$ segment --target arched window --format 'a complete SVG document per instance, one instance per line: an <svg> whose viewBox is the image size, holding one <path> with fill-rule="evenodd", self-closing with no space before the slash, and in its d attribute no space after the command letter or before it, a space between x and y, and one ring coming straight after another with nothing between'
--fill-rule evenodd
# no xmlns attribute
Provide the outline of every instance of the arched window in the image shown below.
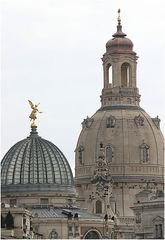
<svg viewBox="0 0 165 240"><path fill-rule="evenodd" d="M111 88L112 86L112 66L113 65L109 64L105 67L105 74L106 86L104 87Z"/></svg>
<svg viewBox="0 0 165 240"><path fill-rule="evenodd" d="M54 228L50 233L49 236L50 239L57 239L58 238L58 234Z"/></svg>
<svg viewBox="0 0 165 240"><path fill-rule="evenodd" d="M114 128L115 127L116 119L114 116L111 116L106 119L106 124L107 128Z"/></svg>
<svg viewBox="0 0 165 240"><path fill-rule="evenodd" d="M112 162L113 158L113 148L111 146L107 146L106 149L106 159L107 163L108 163Z"/></svg>
<svg viewBox="0 0 165 240"><path fill-rule="evenodd" d="M158 216L154 219L153 218L153 223L155 227L154 231L155 233L155 239L164 239L164 226L163 228L164 224L164 219L162 217Z"/></svg>
<svg viewBox="0 0 165 240"><path fill-rule="evenodd" d="M156 239L164 239L163 236L163 224L156 224L155 227L155 232L156 234L155 235Z"/></svg>
<svg viewBox="0 0 165 240"><path fill-rule="evenodd" d="M102 202L99 200L97 200L96 203L96 212L97 214L101 214L102 212Z"/></svg>
<svg viewBox="0 0 165 240"><path fill-rule="evenodd" d="M150 147L146 144L143 142L143 143L140 147L140 154L141 162L145 162L144 163L149 161L149 149Z"/></svg>
<svg viewBox="0 0 165 240"><path fill-rule="evenodd" d="M131 68L129 64L127 63L123 63L121 67L121 87L130 87L131 85L131 80L130 82L131 78Z"/></svg>
<svg viewBox="0 0 165 240"><path fill-rule="evenodd" d="M100 233L95 229L93 229L89 230L84 236L83 239L102 239L102 237Z"/></svg>
<svg viewBox="0 0 165 240"><path fill-rule="evenodd" d="M6 226L6 228L9 229L14 229L14 219L11 213L9 212L11 211L9 211L6 216L6 222L5 220Z"/></svg>

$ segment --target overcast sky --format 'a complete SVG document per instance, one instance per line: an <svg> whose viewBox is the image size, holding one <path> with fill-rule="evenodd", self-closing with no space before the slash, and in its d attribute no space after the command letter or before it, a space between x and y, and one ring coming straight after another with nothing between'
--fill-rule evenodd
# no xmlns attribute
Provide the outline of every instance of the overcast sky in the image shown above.
<svg viewBox="0 0 165 240"><path fill-rule="evenodd" d="M117 10L121 7L121 15L123 31L134 42L134 51L139 55L137 70L137 82L141 95L141 107L145 109L152 118L158 116L162 119L161 126L164 122L164 74L163 70L164 64L164 54L163 35L164 31L163 18L164 11L163 0L138 0L134 1L130 0L80 0L1 0L1 62L1 157L5 154L13 144L29 135L30 129L29 115L31 110L28 104L28 99L35 103L40 102L39 110L43 112L38 118L38 129L39 135L46 139L51 141L61 149L68 160L74 173L74 152L80 131L82 127L81 123L85 117L93 115L100 106L100 96L103 85L103 80L102 63L101 58L105 51L105 44L116 31L117 20Z"/></svg>

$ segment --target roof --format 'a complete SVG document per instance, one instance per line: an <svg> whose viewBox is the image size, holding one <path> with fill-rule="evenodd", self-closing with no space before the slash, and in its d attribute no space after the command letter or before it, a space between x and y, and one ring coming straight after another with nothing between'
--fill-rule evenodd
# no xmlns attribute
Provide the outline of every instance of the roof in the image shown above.
<svg viewBox="0 0 165 240"><path fill-rule="evenodd" d="M100 215L87 212L87 210L86 209L82 209L75 207L66 208L54 207L43 208L37 207L33 207L32 211L32 215L33 217L42 218L68 218L68 214L71 213L73 216L74 217L77 212L79 218L82 219L88 219L103 220L105 218Z"/></svg>
<svg viewBox="0 0 165 240"><path fill-rule="evenodd" d="M152 193L152 191L147 189L145 189L136 194L136 196L147 196Z"/></svg>
<svg viewBox="0 0 165 240"><path fill-rule="evenodd" d="M69 164L63 153L62 153L58 147L51 142L40 137L37 132L37 128L32 128L30 135L26 138L18 142L12 147L9 150L2 160L1 177L2 188L2 192L5 191L5 186L8 191L12 191L13 187L15 192L16 190L20 191L31 191L29 190L36 191L41 190L46 191L50 190L49 186L54 186L53 188L51 187L53 191L57 190L59 192L59 188L65 186L66 192L68 187L73 187L74 185L73 177L71 169Z"/></svg>

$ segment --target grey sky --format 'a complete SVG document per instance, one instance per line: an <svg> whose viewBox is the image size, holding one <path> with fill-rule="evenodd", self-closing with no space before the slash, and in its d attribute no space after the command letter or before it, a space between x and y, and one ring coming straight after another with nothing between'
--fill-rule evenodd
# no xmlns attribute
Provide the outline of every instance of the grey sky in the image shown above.
<svg viewBox="0 0 165 240"><path fill-rule="evenodd" d="M10 147L18 141L28 136L30 131L30 125L29 120L30 108L27 100L29 99L35 103L41 102L39 108L44 113L38 116L38 129L39 135L51 141L61 149L69 161L74 172L74 152L81 127L81 123L86 116L92 116L100 106L100 96L103 84L102 63L101 58L105 51L105 44L116 31L117 19L117 10L121 7L121 15L123 30L134 43L134 50L139 56L138 62L137 79L141 97L141 105L148 113L152 117L159 116L164 124L164 101L163 96L164 92L163 73L164 60L163 31L163 17L164 11L163 0L140 0L136 1L128 0L123 1L115 0L20 0L2 0L1 3L1 57L2 61L1 82L1 149L2 157Z"/></svg>

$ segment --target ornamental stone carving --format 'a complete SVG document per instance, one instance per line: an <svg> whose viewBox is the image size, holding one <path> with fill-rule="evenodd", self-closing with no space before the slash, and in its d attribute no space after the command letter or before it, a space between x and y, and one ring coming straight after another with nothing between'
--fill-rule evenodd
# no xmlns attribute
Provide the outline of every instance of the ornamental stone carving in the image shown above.
<svg viewBox="0 0 165 240"><path fill-rule="evenodd" d="M141 222L141 214L142 213L138 212L136 214L136 224L142 223Z"/></svg>
<svg viewBox="0 0 165 240"><path fill-rule="evenodd" d="M89 118L87 115L86 119L84 119L82 123L82 127L84 128L87 127L85 128L90 128L94 120L93 118Z"/></svg>
<svg viewBox="0 0 165 240"><path fill-rule="evenodd" d="M144 119L140 114L137 116L135 116L134 120L136 125L139 126L144 126Z"/></svg>
<svg viewBox="0 0 165 240"><path fill-rule="evenodd" d="M160 129L160 121L161 121L158 116L154 118L152 118L153 123L155 124L158 129Z"/></svg>
<svg viewBox="0 0 165 240"><path fill-rule="evenodd" d="M100 143L100 146L98 158L96 161L96 165L94 173L91 179L91 183L94 184L95 184L96 191L95 193L102 198L102 197L111 196L112 192L112 186L113 182L112 177L110 171L110 169L105 158L104 153L104 148L102 143Z"/></svg>

